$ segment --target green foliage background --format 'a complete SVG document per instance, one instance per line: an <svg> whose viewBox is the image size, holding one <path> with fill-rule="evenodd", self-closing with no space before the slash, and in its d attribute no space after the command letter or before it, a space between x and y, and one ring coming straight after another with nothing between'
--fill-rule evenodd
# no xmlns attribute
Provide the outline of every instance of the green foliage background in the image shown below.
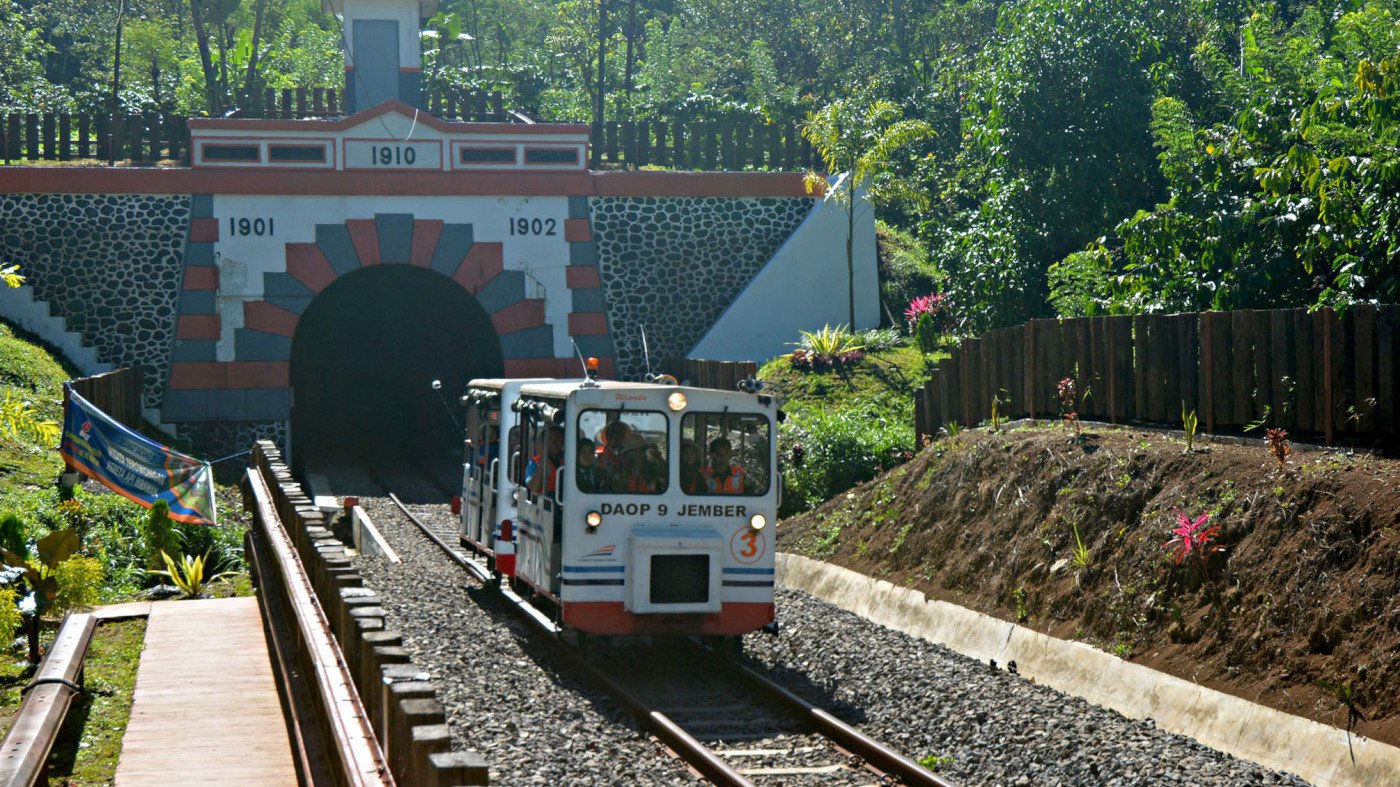
<svg viewBox="0 0 1400 787"><path fill-rule="evenodd" d="M869 186L885 222L913 234L958 308L963 333L1041 316L1349 303L1400 298L1400 0L819 0L803 3L721 0L444 0L422 43L426 85L501 90L512 106L546 120L589 121L600 91L606 119L802 122L814 117L877 148L884 129L927 129L882 152ZM0 110L107 109L119 11L124 7L120 107L201 114L236 106L240 91L270 87L341 87L340 24L313 0L0 0ZM886 292L886 307L897 314L908 288ZM208 57L202 56L194 12L199 11Z"/></svg>

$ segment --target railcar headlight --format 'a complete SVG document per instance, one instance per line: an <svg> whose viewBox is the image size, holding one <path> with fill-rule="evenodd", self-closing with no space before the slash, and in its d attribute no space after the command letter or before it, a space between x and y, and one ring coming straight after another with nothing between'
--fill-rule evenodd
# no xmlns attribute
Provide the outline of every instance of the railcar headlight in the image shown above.
<svg viewBox="0 0 1400 787"><path fill-rule="evenodd" d="M596 511L591 511L586 514L585 520L587 525L590 530L598 528L601 524L602 518L600 513Z"/></svg>
<svg viewBox="0 0 1400 787"><path fill-rule="evenodd" d="M767 523L766 517L762 514L754 514L749 521L750 526L755 530L760 530L764 528Z"/></svg>
<svg viewBox="0 0 1400 787"><path fill-rule="evenodd" d="M677 391L670 394L667 399L667 406L674 412L679 412L685 409L688 403L687 398L683 392Z"/></svg>

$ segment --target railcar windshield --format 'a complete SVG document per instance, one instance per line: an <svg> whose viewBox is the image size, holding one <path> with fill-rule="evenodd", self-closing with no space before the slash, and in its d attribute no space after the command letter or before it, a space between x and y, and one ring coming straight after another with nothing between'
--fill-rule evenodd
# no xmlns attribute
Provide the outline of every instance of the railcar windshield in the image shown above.
<svg viewBox="0 0 1400 787"><path fill-rule="evenodd" d="M696 495L764 496L768 493L771 474L770 461L770 420L762 414L746 414L691 412L683 416L681 428L680 484L685 494Z"/></svg>
<svg viewBox="0 0 1400 787"><path fill-rule="evenodd" d="M669 438L669 421L662 412L621 409L589 409L581 412L577 419L577 451L575 477L578 488L587 493L660 494L668 490L670 474L668 452Z"/></svg>

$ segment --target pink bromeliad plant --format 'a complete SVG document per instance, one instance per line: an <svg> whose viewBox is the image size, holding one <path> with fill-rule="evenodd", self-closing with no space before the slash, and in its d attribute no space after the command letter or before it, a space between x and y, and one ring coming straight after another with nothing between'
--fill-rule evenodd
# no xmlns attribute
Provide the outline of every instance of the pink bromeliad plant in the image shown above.
<svg viewBox="0 0 1400 787"><path fill-rule="evenodd" d="M1211 517L1210 511L1204 511L1193 520L1178 508L1172 507L1177 521L1177 526L1172 531L1174 537L1162 545L1172 549L1172 557L1176 565L1180 565L1189 557L1194 554L1203 565L1212 553L1224 551L1225 547L1211 542L1219 535L1220 527L1216 525L1206 527Z"/></svg>
<svg viewBox="0 0 1400 787"><path fill-rule="evenodd" d="M912 330L923 315L927 314L937 322L941 322L948 309L948 302L944 293L931 293L930 294L916 297L908 304L904 314ZM944 326L938 325L940 329Z"/></svg>

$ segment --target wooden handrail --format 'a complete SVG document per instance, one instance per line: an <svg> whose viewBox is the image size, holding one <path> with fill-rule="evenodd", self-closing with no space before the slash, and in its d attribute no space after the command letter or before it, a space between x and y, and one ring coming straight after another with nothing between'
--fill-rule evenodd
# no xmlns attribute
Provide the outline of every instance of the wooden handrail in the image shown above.
<svg viewBox="0 0 1400 787"><path fill-rule="evenodd" d="M49 753L57 739L65 718L74 700L81 691L82 664L97 622L91 614L75 613L65 619L53 643L35 675L23 691L24 699L9 731L0 744L0 785L27 787L45 780Z"/></svg>
<svg viewBox="0 0 1400 787"><path fill-rule="evenodd" d="M332 739L329 753L339 770L340 781L350 785L369 787L394 783L340 649L335 642L324 612L315 597L311 582L296 554L291 538L277 513L269 486L257 468L247 470L247 483L254 501L255 519L270 553L270 562L281 590L285 591L294 619L294 629L300 651L304 654L312 681L312 694L320 706L316 709Z"/></svg>

